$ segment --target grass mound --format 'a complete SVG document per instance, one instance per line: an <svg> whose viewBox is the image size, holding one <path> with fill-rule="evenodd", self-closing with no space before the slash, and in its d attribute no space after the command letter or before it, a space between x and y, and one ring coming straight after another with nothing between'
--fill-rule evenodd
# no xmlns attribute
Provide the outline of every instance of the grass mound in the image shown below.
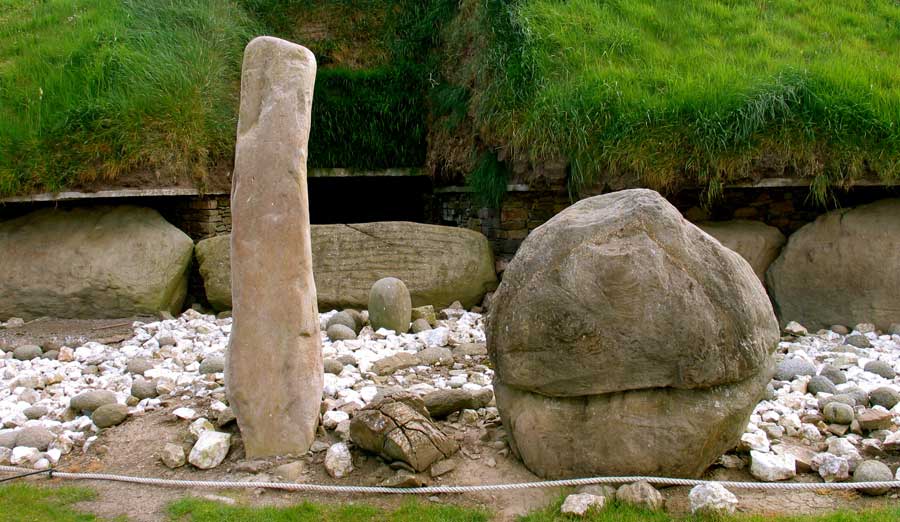
<svg viewBox="0 0 900 522"><path fill-rule="evenodd" d="M822 186L873 173L890 182L900 175L900 3L865 0L818 1L676 0L483 0L477 10L482 20L479 33L490 29L494 36L478 62L476 95L473 100L477 122L490 143L530 158L567 157L572 161L572 181L579 186L622 173L638 177L643 185L661 189L696 180L715 191L724 181L761 170L783 171L790 175L816 178L814 185Z"/></svg>
<svg viewBox="0 0 900 522"><path fill-rule="evenodd" d="M162 186L185 176L202 182L207 175L219 175L231 168L240 86L240 66L244 45L255 36L269 34L304 43L317 55L320 65L314 97L310 162L312 166L371 168L420 166L425 162L428 73L438 65L430 53L443 21L449 19L456 3L448 0L135 0L6 0L0 4L0 194L60 189L79 181L111 180L124 173L143 171Z"/></svg>
<svg viewBox="0 0 900 522"><path fill-rule="evenodd" d="M664 190L698 182L714 196L728 180L762 174L808 177L820 198L829 186L870 175L892 183L900 174L900 2L876 0L327 0L6 0L0 3L0 194L60 189L81 181L113 179L123 173L139 172L163 186L185 176L199 180L228 171L232 164L242 49L253 36L271 34L306 44L319 58L309 158L312 167L387 168L433 164L463 171L487 202L496 202L504 193L509 160L569 160L572 189L611 179Z"/></svg>
<svg viewBox="0 0 900 522"><path fill-rule="evenodd" d="M0 193L6 194L40 188L56 190L77 179L114 178L121 173L138 169L157 171L159 177L189 174L201 178L219 162L228 162L233 151L239 76L239 62L244 45L258 31L254 21L230 0L54 0L50 1L10 0L0 4Z"/></svg>

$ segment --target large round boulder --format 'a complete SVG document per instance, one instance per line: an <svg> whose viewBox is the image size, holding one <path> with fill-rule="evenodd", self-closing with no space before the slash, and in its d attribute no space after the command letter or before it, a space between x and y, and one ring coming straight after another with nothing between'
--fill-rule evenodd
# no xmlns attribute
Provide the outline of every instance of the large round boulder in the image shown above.
<svg viewBox="0 0 900 522"><path fill-rule="evenodd" d="M487 329L489 355L494 365L497 402L514 449L530 470L543 477L610 475L697 476L722 453L735 446L773 371L772 353L779 339L778 326L766 292L746 260L682 218L678 211L656 192L639 188L581 200L537 229L524 241L493 298Z"/></svg>
<svg viewBox="0 0 900 522"><path fill-rule="evenodd" d="M460 228L404 222L376 222L350 225L312 225L311 230L314 274L319 310L367 307L369 289L379 279L392 276L402 279L408 285L413 306L432 305L437 309L445 308L456 300L468 308L481 302L483 296L497 286L493 255L486 237L477 232ZM217 310L231 309L230 262L230 235L200 241L197 246L198 262L209 302Z"/></svg>
<svg viewBox="0 0 900 522"><path fill-rule="evenodd" d="M797 321L811 329L824 328L836 324L852 325L864 322L874 323L878 328L885 330L900 317L900 294L896 290L900 284L900 207L900 199L888 199L850 209L836 210L823 215L791 235L781 254L768 270L767 283L782 323Z"/></svg>
<svg viewBox="0 0 900 522"><path fill-rule="evenodd" d="M733 221L709 222L698 223L698 225L702 230L718 240L725 246L741 255L744 259L748 261L761 282L765 280L766 270L777 257L786 240L785 236L776 228L761 222L748 220L731 220Z"/></svg>
<svg viewBox="0 0 900 522"><path fill-rule="evenodd" d="M131 206L100 206L85 208L39 210L17 218L0 222L0 256L5 262L0 275L0 317L14 316L28 318L47 316L66 318L105 318L155 314L160 311L179 312L186 296L188 271L193 251L193 241L153 209Z"/></svg>

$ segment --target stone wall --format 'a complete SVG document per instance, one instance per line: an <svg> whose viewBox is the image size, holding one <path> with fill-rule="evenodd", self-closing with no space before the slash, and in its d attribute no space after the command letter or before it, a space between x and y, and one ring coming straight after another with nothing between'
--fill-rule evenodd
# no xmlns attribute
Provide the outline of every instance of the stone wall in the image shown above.
<svg viewBox="0 0 900 522"><path fill-rule="evenodd" d="M197 241L218 235L229 233L231 229L231 219L230 196L226 195L210 195L180 198L171 198L167 201L163 200L157 208L166 219L182 230L196 242Z"/></svg>
<svg viewBox="0 0 900 522"><path fill-rule="evenodd" d="M809 188L804 186L770 188L728 188L721 198L709 203L700 190L685 190L667 197L691 222L743 219L759 221L777 228L787 236L824 213L835 208L857 206L885 198L900 197L900 188L869 186L833 191L826 208L812 199ZM437 224L463 227L478 231L488 237L498 260L510 260L528 233L571 204L568 194L564 191L511 191L506 194L500 209L483 208L475 203L470 192L460 189L440 189L435 191L432 221Z"/></svg>
<svg viewBox="0 0 900 522"><path fill-rule="evenodd" d="M436 214L433 218L434 223L443 225L463 227L480 232L487 237L498 260L508 260L512 258L521 243L530 232L571 204L566 192L554 191L520 191L507 193L499 209L485 208L475 203L470 192L439 192L435 194L433 207Z"/></svg>

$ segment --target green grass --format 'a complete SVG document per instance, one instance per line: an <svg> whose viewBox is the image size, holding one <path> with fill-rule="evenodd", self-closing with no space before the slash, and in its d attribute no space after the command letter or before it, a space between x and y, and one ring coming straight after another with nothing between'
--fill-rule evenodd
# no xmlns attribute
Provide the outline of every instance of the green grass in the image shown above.
<svg viewBox="0 0 900 522"><path fill-rule="evenodd" d="M762 163L811 180L814 194L822 201L829 187L872 174L889 183L900 178L900 2L893 0L281 0L0 0L0 195L63 188L77 182L114 178L124 173L145 172L162 184L186 176L199 180L228 170L232 164L242 49L254 35L270 34L304 43L319 57L310 148L311 167L373 168L422 166L434 130L474 134L467 176L485 202L496 202L509 173L498 159L569 159L573 192L606 176L639 178L641 184L663 191L698 182L713 197L727 181L748 175ZM450 139L448 156L465 158Z"/></svg>
<svg viewBox="0 0 900 522"><path fill-rule="evenodd" d="M900 507L858 512L840 511L816 515L789 516L785 515L751 515L741 514L729 515L691 514L675 516L662 511L652 511L616 503L606 506L602 510L590 511L585 518L580 519L561 514L559 509L564 498L560 498L557 502L543 510L534 512L520 518L518 522L559 522L575 520L582 520L586 522L895 522L900 516Z"/></svg>
<svg viewBox="0 0 900 522"><path fill-rule="evenodd" d="M305 43L317 54L320 65L314 97L310 166L371 168L421 166L425 155L428 111L426 96L438 62L431 52L443 21L450 19L456 3L451 0L57 0L0 0L0 195L40 190L55 191L79 181L112 179L124 173L145 171L154 174L160 185L185 176L199 181L231 167L239 96L240 62L245 44L256 35L269 34ZM372 49L363 63L345 63L340 52ZM305 25L327 20L326 34L313 38L303 32Z"/></svg>
<svg viewBox="0 0 900 522"><path fill-rule="evenodd" d="M486 522L490 520L488 513L451 506L428 504L411 500L406 502L399 508L389 512L362 504L347 504L339 506L321 505L307 502L288 508L265 507L261 508L230 506L208 501L188 498L176 502L170 506L169 512L174 520L189 522L316 522L320 521L327 522Z"/></svg>
<svg viewBox="0 0 900 522"><path fill-rule="evenodd" d="M0 8L0 194L40 189L56 190L76 180L116 177L121 173L146 169L163 178L188 175L201 179L219 163L229 163L233 148L241 52L246 43L259 29L232 0L2 0Z"/></svg>
<svg viewBox="0 0 900 522"><path fill-rule="evenodd" d="M387 510L373 507L365 503L347 503L340 505L328 505L305 502L289 507L257 507L225 504L201 499L188 497L170 504L168 510L171 520L181 522L379 522L488 522L493 516L487 511L426 502L417 498L407 498L398 509ZM96 494L89 489L68 487L46 488L23 483L0 486L0 522L26 522L50 520L61 522L87 522L97 520L94 515L74 511L71 504L95 498ZM900 519L900 506L862 512L837 512L807 516L747 515L724 516L692 515L673 516L661 511L651 511L614 503L601 510L591 512L584 520L588 522L894 522ZM546 508L521 517L518 522L559 522L576 519L561 515L559 509L564 497L562 497Z"/></svg>
<svg viewBox="0 0 900 522"><path fill-rule="evenodd" d="M644 185L662 189L696 181L714 188L725 180L746 175L757 161L775 162L797 176L822 177L826 185L873 172L889 182L900 177L900 11L900 2L885 0L483 0L478 3L482 24L478 30L496 35L480 56L476 102L477 123L490 141L510 147L520 156L538 159L562 155L572 160L572 183L581 186L612 172L638 175Z"/></svg>
<svg viewBox="0 0 900 522"><path fill-rule="evenodd" d="M63 522L88 522L97 520L95 516L78 512L72 509L71 504L92 499L96 496L90 489L67 487L55 488L43 488L21 483L8 485L0 486L0 522L42 522L46 521Z"/></svg>

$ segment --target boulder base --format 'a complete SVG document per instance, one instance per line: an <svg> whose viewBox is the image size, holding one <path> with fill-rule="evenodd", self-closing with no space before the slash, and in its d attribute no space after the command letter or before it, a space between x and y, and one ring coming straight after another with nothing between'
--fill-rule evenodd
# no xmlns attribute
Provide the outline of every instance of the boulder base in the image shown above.
<svg viewBox="0 0 900 522"><path fill-rule="evenodd" d="M27 319L43 316L66 318L103 318L154 315L161 311L179 313L186 295L188 270L193 250L192 240L153 209L131 206L99 206L86 208L40 210L0 223L0 257L4 264L0 276L0 317L16 316Z"/></svg>
<svg viewBox="0 0 900 522"><path fill-rule="evenodd" d="M541 477L556 478L641 475L648 476L697 477L721 455L735 446L770 377L765 371L741 383L700 390L654 389L578 397L550 397L513 388L495 383L495 393L504 426L509 430L511 446L530 470Z"/></svg>

